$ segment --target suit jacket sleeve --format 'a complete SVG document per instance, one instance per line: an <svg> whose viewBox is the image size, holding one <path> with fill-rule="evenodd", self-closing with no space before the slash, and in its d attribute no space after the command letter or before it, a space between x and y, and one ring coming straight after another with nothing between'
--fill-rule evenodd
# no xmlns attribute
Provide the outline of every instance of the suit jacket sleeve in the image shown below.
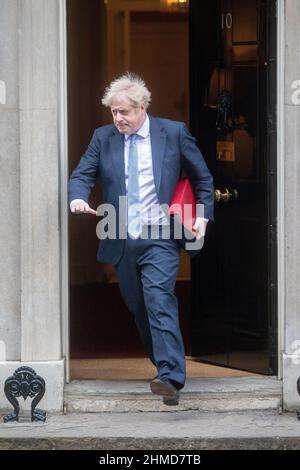
<svg viewBox="0 0 300 470"><path fill-rule="evenodd" d="M180 140L181 152L182 166L186 171L195 193L196 203L204 206L204 211L197 214L198 216L206 218L210 220L214 220L213 212L214 208L214 195L213 178L196 143L196 139L191 135L186 126L183 123L180 130Z"/></svg>
<svg viewBox="0 0 300 470"><path fill-rule="evenodd" d="M94 186L99 173L100 144L96 131L95 131L88 147L77 166L70 176L68 187L68 197L69 203L75 199L81 199L87 202L91 191Z"/></svg>

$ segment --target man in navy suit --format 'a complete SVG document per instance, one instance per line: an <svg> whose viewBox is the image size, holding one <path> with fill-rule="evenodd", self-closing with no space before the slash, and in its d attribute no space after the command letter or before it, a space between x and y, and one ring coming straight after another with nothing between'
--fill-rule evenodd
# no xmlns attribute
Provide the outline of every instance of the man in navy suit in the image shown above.
<svg viewBox="0 0 300 470"><path fill-rule="evenodd" d="M208 219L213 220L213 186L212 177L194 139L183 123L150 116L146 112L152 97L141 77L128 73L111 82L101 102L112 110L113 124L96 128L88 148L70 177L69 186L69 198L71 213L98 213L88 205L89 195L98 175L100 176L104 203L112 205L116 214L116 236L107 236L100 242L97 261L114 264L120 289L125 302L133 314L146 351L157 370L157 376L151 381L150 388L153 393L162 396L165 405L177 405L179 401L179 390L184 386L186 375L184 346L179 326L177 300L174 293L179 258L180 244L174 235L174 228L168 238L163 235L163 229L171 224L161 205L170 203L182 170L186 172L192 185L197 203L203 210L194 225L195 239L203 239ZM125 212L119 204L122 197L126 198L126 236L121 235L120 221ZM157 228L155 236L151 236L153 227Z"/></svg>

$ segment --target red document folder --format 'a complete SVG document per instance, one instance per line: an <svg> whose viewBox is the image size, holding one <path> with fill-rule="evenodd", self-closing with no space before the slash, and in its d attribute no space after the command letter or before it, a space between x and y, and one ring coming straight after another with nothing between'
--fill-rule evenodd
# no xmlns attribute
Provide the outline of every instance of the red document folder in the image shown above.
<svg viewBox="0 0 300 470"><path fill-rule="evenodd" d="M177 185L168 211L169 215L172 215L180 220L180 221L184 226L187 229L195 235L195 233L192 229L196 219L196 202L194 194L192 187L188 178L184 178L179 181Z"/></svg>

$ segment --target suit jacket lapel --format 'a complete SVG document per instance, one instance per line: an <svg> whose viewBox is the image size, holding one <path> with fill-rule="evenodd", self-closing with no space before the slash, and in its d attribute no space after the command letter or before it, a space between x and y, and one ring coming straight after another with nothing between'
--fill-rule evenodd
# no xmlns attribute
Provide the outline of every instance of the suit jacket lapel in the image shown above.
<svg viewBox="0 0 300 470"><path fill-rule="evenodd" d="M157 195L159 194L160 183L161 179L162 165L165 154L166 134L163 128L159 125L157 120L151 116L149 116L150 122L150 129L151 149L152 155L153 171L154 179Z"/></svg>
<svg viewBox="0 0 300 470"><path fill-rule="evenodd" d="M109 141L110 139L111 156L114 168L120 182L121 190L121 195L126 195L125 176L124 148L124 136L115 129L113 134L110 137Z"/></svg>
<svg viewBox="0 0 300 470"><path fill-rule="evenodd" d="M165 155L166 135L165 130L159 125L158 120L149 115L150 123L150 134L152 158L154 180L157 196L159 193L163 160ZM111 156L114 168L120 182L121 190L121 195L126 195L125 176L124 147L124 136L116 129L114 129L114 133L109 137L110 143Z"/></svg>

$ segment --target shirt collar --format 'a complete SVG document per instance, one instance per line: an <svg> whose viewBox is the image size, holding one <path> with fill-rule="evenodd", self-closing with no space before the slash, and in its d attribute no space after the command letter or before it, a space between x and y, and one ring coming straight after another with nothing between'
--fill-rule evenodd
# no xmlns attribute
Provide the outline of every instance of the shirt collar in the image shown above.
<svg viewBox="0 0 300 470"><path fill-rule="evenodd" d="M146 113L146 118L143 124L140 128L136 133L138 135L142 137L142 138L146 138L149 135L150 123L148 115ZM125 140L127 141L130 136L129 134L125 134Z"/></svg>

